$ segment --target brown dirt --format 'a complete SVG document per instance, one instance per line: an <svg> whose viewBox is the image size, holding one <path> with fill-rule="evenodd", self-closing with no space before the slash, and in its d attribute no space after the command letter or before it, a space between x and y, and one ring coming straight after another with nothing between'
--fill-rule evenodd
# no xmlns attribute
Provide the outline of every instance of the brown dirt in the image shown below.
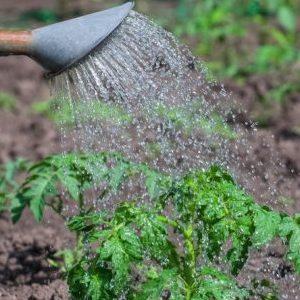
<svg viewBox="0 0 300 300"><path fill-rule="evenodd" d="M289 96L283 105L279 105L275 101L271 103L271 106L266 108L262 104L258 104L257 100L269 84L269 77L264 77L260 76L259 78L254 77L249 79L247 85L240 87L232 82L227 82L227 89L233 92L234 96L248 112L247 115L242 117L242 121L248 118L257 116L258 108L262 115L266 110L270 117L267 127L258 127L257 134L248 138L253 149L250 156L253 157L253 164L258 159L265 162L265 168L269 168L272 172L272 162L269 157L272 154L279 159L282 165L279 169L279 175L286 179L281 188L282 193L292 198L295 201L287 207L290 212L300 212L300 157L299 153L300 145L300 93L295 93Z"/></svg>
<svg viewBox="0 0 300 300"><path fill-rule="evenodd" d="M59 250L67 246L70 242L72 238L64 229L63 222L49 212L46 215L45 221L41 224L36 224L33 220L31 215L27 211L19 224L14 225L10 222L9 218L3 215L0 215L0 299L29 299L34 300L51 299L68 299L67 287L63 280L60 279L60 275L56 269L50 266L47 259L52 257Z"/></svg>
<svg viewBox="0 0 300 300"><path fill-rule="evenodd" d="M42 117L32 113L31 104L35 101L41 101L49 98L49 92L46 83L43 79L42 70L36 64L25 57L0 58L0 72L2 75L0 81L0 90L5 91L15 96L18 100L16 108L11 112L0 110L0 119L1 125L0 130L1 134L0 147L0 162L19 156L34 159L40 158L50 153L57 151L58 141L57 135L52 124Z"/></svg>
<svg viewBox="0 0 300 300"><path fill-rule="evenodd" d="M12 225L7 216L0 216L0 299L67 299L67 287L55 269L51 268L47 261L56 251L65 247L72 239L65 230L63 222L49 212L43 224L36 224L31 215L27 212L18 225ZM43 78L41 69L27 58L19 57L18 58L0 59L0 73L7 75L0 78L0 90L4 90L14 94L19 101L16 109L11 112L0 111L0 126L1 130L0 149L0 163L19 156L32 159L39 159L48 154L58 152L60 148L58 136L52 123L42 117L32 113L30 107L33 102L43 100L49 97L47 86ZM249 140L253 148L251 154L254 164L257 159L268 161L269 150L278 152L284 165L283 175L289 178L290 185L284 188L295 200L286 208L290 213L299 212L300 208L300 158L299 154L300 142L299 136L291 132L291 128L298 126L297 111L299 107L300 97L296 97L283 108L278 122L266 129L260 129L256 135ZM271 246L263 251L253 254L241 276L241 281L247 281L249 274L259 278L269 278L283 292L288 287L288 299L294 299L300 294L300 290L290 265L284 262L282 253L283 245ZM239 100L252 104L251 96L236 87L234 91ZM255 191L259 196L262 178L258 177ZM247 86L251 93L255 93L252 88ZM265 147L264 143L270 145L270 149ZM275 135L275 140L270 136ZM289 171L293 169L293 174Z"/></svg>
<svg viewBox="0 0 300 300"><path fill-rule="evenodd" d="M7 216L0 214L0 299L6 300L21 299L41 300L45 299L68 299L67 287L56 270L50 267L47 260L57 251L67 246L73 238L65 231L64 222L49 212L42 224L37 224L27 211L18 225L13 225ZM53 124L44 118L32 113L31 104L35 101L41 101L47 99L49 95L47 84L43 79L42 70L32 61L24 57L0 58L0 71L2 75L0 81L0 90L8 92L16 96L18 100L16 108L10 112L0 110L0 163L20 156L26 158L36 160L59 151L59 140Z"/></svg>
<svg viewBox="0 0 300 300"><path fill-rule="evenodd" d="M8 300L13 299L68 299L66 284L60 278L60 274L53 268L49 267L47 260L58 250L63 248L73 240L70 234L65 230L63 222L48 211L44 223L37 224L27 211L18 225L12 225L7 215L0 215L0 299ZM39 159L51 153L59 152L60 147L58 136L52 123L42 117L32 113L31 106L33 102L47 99L49 95L48 87L42 76L42 71L38 65L25 57L11 57L9 58L0 58L0 91L6 91L12 93L19 100L16 109L11 112L0 111L0 163L19 156L31 159ZM269 151L263 146L266 141L271 145L271 150L279 153L284 166L283 176L287 178L290 184L283 188L295 199L288 205L287 210L292 213L300 212L300 131L300 95L292 95L283 108L275 106L271 126L267 128L259 130L257 135L251 139L253 158L254 164L258 157L268 160ZM246 280L249 275L271 278L273 283L288 296L284 299L296 299L300 294L299 278L295 278L291 267L283 261L281 245L274 244L260 252L253 254L247 265L245 271L241 276L241 280ZM252 79L246 87L240 88L231 82L227 83L228 88L233 91L237 98L251 111L255 111L255 100L258 94L263 92L268 82L268 78ZM35 8L47 5L52 6L54 1L23 0L18 2L18 7L11 4L11 0L1 0L1 14L14 15L27 8ZM275 139L270 138L273 134ZM260 178L257 182L259 187Z"/></svg>

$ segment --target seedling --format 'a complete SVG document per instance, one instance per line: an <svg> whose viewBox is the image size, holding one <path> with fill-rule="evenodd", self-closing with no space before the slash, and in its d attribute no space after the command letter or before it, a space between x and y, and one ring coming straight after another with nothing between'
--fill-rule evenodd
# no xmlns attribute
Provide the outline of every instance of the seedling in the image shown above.
<svg viewBox="0 0 300 300"><path fill-rule="evenodd" d="M8 93L4 92L0 92L0 108L1 110L12 111L16 106L16 98L12 95Z"/></svg>
<svg viewBox="0 0 300 300"><path fill-rule="evenodd" d="M9 161L0 167L0 212L6 211L10 209L10 202L14 194L19 187L19 183L18 182L17 177L21 172L25 172L29 166L29 162L21 158L19 158L14 161Z"/></svg>
<svg viewBox="0 0 300 300"><path fill-rule="evenodd" d="M261 247L277 237L281 238L287 249L286 259L293 262L295 270L300 273L300 215L293 216L273 211L269 207L257 205L251 196L236 184L230 175L215 165L205 171L191 172L180 178L173 178L149 168L144 164L137 164L129 161L117 153L84 154L71 154L48 157L28 170L28 176L13 198L12 211L13 221L18 221L24 208L28 205L37 220L41 220L45 204L51 207L62 216L64 204L61 191L62 186L69 198L75 200L78 205L78 213L66 222L69 229L77 234L77 244L75 248L61 253L65 260L64 269L70 292L74 299L244 299L256 293L238 285L236 278L246 262L251 249ZM84 192L96 184L105 183L105 191L100 191L99 200L105 194L117 192L129 177L143 176L148 196L148 201L137 198L127 201L118 201L116 210L106 209L98 211L87 205Z"/></svg>

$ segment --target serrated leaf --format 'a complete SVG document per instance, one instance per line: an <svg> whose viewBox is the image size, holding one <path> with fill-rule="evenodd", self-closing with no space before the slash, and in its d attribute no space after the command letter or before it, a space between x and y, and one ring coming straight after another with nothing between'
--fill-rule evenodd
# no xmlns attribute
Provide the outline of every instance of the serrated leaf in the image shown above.
<svg viewBox="0 0 300 300"><path fill-rule="evenodd" d="M126 174L127 164L123 163L119 164L121 165L118 165L111 170L109 174L109 184L112 188L116 192L123 181Z"/></svg>
<svg viewBox="0 0 300 300"><path fill-rule="evenodd" d="M121 247L119 248L115 248L115 252L112 255L112 264L115 274L115 276L113 280L113 287L117 292L118 293L122 292L124 287L127 283L129 275L130 269L129 270L130 264L130 260L128 255Z"/></svg>
<svg viewBox="0 0 300 300"><path fill-rule="evenodd" d="M129 255L138 259L141 259L142 257L141 243L139 238L134 230L128 227L124 227L120 229L119 234L119 235L123 242L126 242L127 244L123 246L126 246L126 252L130 254Z"/></svg>
<svg viewBox="0 0 300 300"><path fill-rule="evenodd" d="M78 201L79 197L79 183L76 178L73 177L68 174L62 172L58 172L58 176L60 180L63 185L67 190L71 196L73 200L74 200Z"/></svg>
<svg viewBox="0 0 300 300"><path fill-rule="evenodd" d="M43 217L44 207L45 209L45 203L43 198L35 198L30 200L29 207L34 216L37 221L41 221Z"/></svg>
<svg viewBox="0 0 300 300"><path fill-rule="evenodd" d="M126 246L120 240L118 236L114 236L109 240L104 243L104 246L100 250L100 258L106 261L111 261L112 265L112 271L114 275L112 282L114 290L118 293L122 291L127 282L129 276L130 266L130 257L126 250Z"/></svg>
<svg viewBox="0 0 300 300"><path fill-rule="evenodd" d="M237 276L244 265L247 259L248 259L249 249L251 245L251 240L246 236L240 235L237 233L232 236L232 246L226 255L228 261L230 262L231 266L231 273L236 276Z"/></svg>
<svg viewBox="0 0 300 300"><path fill-rule="evenodd" d="M279 228L279 235L282 237L286 237L292 233L297 227L296 223L294 222L293 218L289 217L284 217L281 222Z"/></svg>
<svg viewBox="0 0 300 300"><path fill-rule="evenodd" d="M253 237L253 242L254 246L258 247L266 244L272 240L277 234L278 233L279 227L281 220L280 214L275 212L264 210L266 209L259 209L256 213L254 217L254 221L255 231Z"/></svg>
<svg viewBox="0 0 300 300"><path fill-rule="evenodd" d="M118 241L114 239L113 239L106 241L103 246L103 247L99 249L100 257L100 258L105 260L110 258L115 250L116 248L118 251Z"/></svg>
<svg viewBox="0 0 300 300"><path fill-rule="evenodd" d="M166 228L166 226L162 223L154 216L145 215L141 215L138 221L138 226L142 232L140 234L143 245L147 252L149 252L154 257L159 260L165 260L165 261L169 259L170 250L169 246L172 247L168 242L168 234Z"/></svg>
<svg viewBox="0 0 300 300"><path fill-rule="evenodd" d="M15 168L16 166L14 162L10 161L6 164L6 170L5 179L9 182L11 182L13 180L16 168Z"/></svg>
<svg viewBox="0 0 300 300"><path fill-rule="evenodd" d="M139 287L139 292L135 295L134 299L139 300L155 300L163 298L164 293L168 294L170 300L178 300L185 299L184 295L182 294L183 290L183 285L184 285L178 275L179 275L176 269L165 269L167 270L162 270L159 274L157 278L153 278L149 280L144 284Z"/></svg>
<svg viewBox="0 0 300 300"><path fill-rule="evenodd" d="M202 280L201 279L201 283L192 299L193 300L211 300L209 299L220 300L245 299L249 299L249 295L246 289L239 288L236 283L232 280L226 279L228 280L221 280L213 278L209 278Z"/></svg>
<svg viewBox="0 0 300 300"><path fill-rule="evenodd" d="M88 279L86 275L86 271L80 263L76 263L69 271L68 269L67 277L67 281L70 293L74 298L75 299L85 299L87 291L86 290L87 285L86 283L86 279Z"/></svg>
<svg viewBox="0 0 300 300"><path fill-rule="evenodd" d="M19 194L18 194L14 197L13 197L11 205L11 214L13 223L17 223L21 217L22 213L26 206L28 201L28 199L23 196L25 195Z"/></svg>
<svg viewBox="0 0 300 300"><path fill-rule="evenodd" d="M159 174L158 174L155 172L147 172L146 175L146 185L148 193L151 199L152 199L156 198L159 194L160 190L159 183L160 181Z"/></svg>
<svg viewBox="0 0 300 300"><path fill-rule="evenodd" d="M87 295L88 299L95 300L99 300L103 299L103 281L102 281L100 276L96 274L94 274L89 277L89 286L87 291Z"/></svg>
<svg viewBox="0 0 300 300"><path fill-rule="evenodd" d="M67 225L70 230L79 232L82 231L88 231L102 224L105 217L107 215L106 212L97 212L99 213L82 214L72 217L69 221Z"/></svg>
<svg viewBox="0 0 300 300"><path fill-rule="evenodd" d="M294 230L291 236L289 243L289 248L288 252L287 257L294 262L295 266L297 272L300 273L300 228L296 229L298 230Z"/></svg>
<svg viewBox="0 0 300 300"><path fill-rule="evenodd" d="M30 210L31 210L34 216L37 221L41 221L41 220L43 216L43 212L45 205L45 198L49 195L53 195L54 191L53 181L52 183L53 178L52 176L48 177L43 177L33 176L29 182L29 187L24 194L27 199L28 199L29 203Z"/></svg>

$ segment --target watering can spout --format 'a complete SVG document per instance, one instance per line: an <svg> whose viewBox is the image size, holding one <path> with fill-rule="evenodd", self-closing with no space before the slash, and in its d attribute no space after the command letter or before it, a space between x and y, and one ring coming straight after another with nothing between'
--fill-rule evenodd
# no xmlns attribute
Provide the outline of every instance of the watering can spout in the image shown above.
<svg viewBox="0 0 300 300"><path fill-rule="evenodd" d="M62 72L86 56L93 50L120 25L123 20L129 13L134 5L131 1L120 6L103 11L87 15L40 28L32 31L14 31L0 30L0 56L13 55L27 55L39 63L47 71L52 75L55 75Z"/></svg>

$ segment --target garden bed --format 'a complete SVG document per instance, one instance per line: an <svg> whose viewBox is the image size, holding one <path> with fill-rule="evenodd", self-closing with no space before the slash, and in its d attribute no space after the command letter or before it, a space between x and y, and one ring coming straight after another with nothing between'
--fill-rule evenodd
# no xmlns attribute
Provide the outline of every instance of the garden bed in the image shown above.
<svg viewBox="0 0 300 300"><path fill-rule="evenodd" d="M8 216L4 214L0 215L0 299L68 299L67 287L57 270L49 266L48 260L57 251L72 243L72 237L65 229L64 223L49 211L41 224L37 224L28 212L24 214L19 224L13 226ZM14 94L17 100L16 107L10 111L0 110L0 163L19 157L37 160L51 153L56 153L60 151L60 141L53 124L48 120L32 111L31 106L34 102L45 100L49 97L47 86L42 75L42 71L35 63L24 57L0 59L0 90ZM253 148L252 158L254 165L258 157L262 160L269 160L269 151L263 151L263 144L267 141L273 151L278 152L284 165L282 175L291 183L283 189L294 199L286 204L286 210L290 213L300 212L300 128L300 94L292 94L282 106L273 105L269 125L264 128L259 128L257 134L248 140ZM283 250L281 244L275 243L261 251L253 253L240 277L241 282L248 281L248 277L269 278L278 288L280 294L284 293L288 299L296 299L300 294L299 277L294 276L292 267L283 260ZM232 90L242 105L254 115L260 110L255 100L261 94L270 83L268 77L253 78L242 88L232 81L225 82L228 89ZM35 6L34 1L25 1ZM6 4L7 13L10 5Z"/></svg>
<svg viewBox="0 0 300 300"><path fill-rule="evenodd" d="M6 215L0 215L1 246L0 253L0 292L2 299L67 299L67 288L55 269L49 267L47 260L58 250L70 243L72 239L65 229L63 222L53 215L49 213L43 223L37 224L29 214L25 214L19 224L14 227ZM0 71L9 70L6 77L0 77L0 89L13 93L18 99L17 108L11 112L0 112L1 144L0 156L1 163L19 156L37 160L49 154L59 151L60 147L59 139L51 122L40 116L33 114L30 108L33 103L47 97L47 87L44 82L40 68L26 58L11 58L7 60L0 60ZM291 193L295 201L288 204L287 210L291 213L300 211L300 184L299 180L300 160L299 152L300 144L300 137L290 132L290 128L298 121L289 116L294 114L300 102L300 98L295 97L284 109L272 127L258 130L257 134L250 139L253 149L253 162L259 157L268 160L268 151L262 152L262 145L267 139L274 150L279 152L286 166L285 175L291 183ZM290 266L283 261L283 252L280 246L272 245L262 252L253 254L245 270L240 276L242 281L247 279L248 275L269 278L286 293L290 294L288 299L294 299L300 292L299 286ZM246 87L246 91L236 88L238 99L251 106L251 96L258 91L251 85ZM289 175L291 167L296 171L293 175ZM21 63L23 67L21 71L19 67ZM275 140L270 139L274 134ZM258 267L260 272L256 273Z"/></svg>

